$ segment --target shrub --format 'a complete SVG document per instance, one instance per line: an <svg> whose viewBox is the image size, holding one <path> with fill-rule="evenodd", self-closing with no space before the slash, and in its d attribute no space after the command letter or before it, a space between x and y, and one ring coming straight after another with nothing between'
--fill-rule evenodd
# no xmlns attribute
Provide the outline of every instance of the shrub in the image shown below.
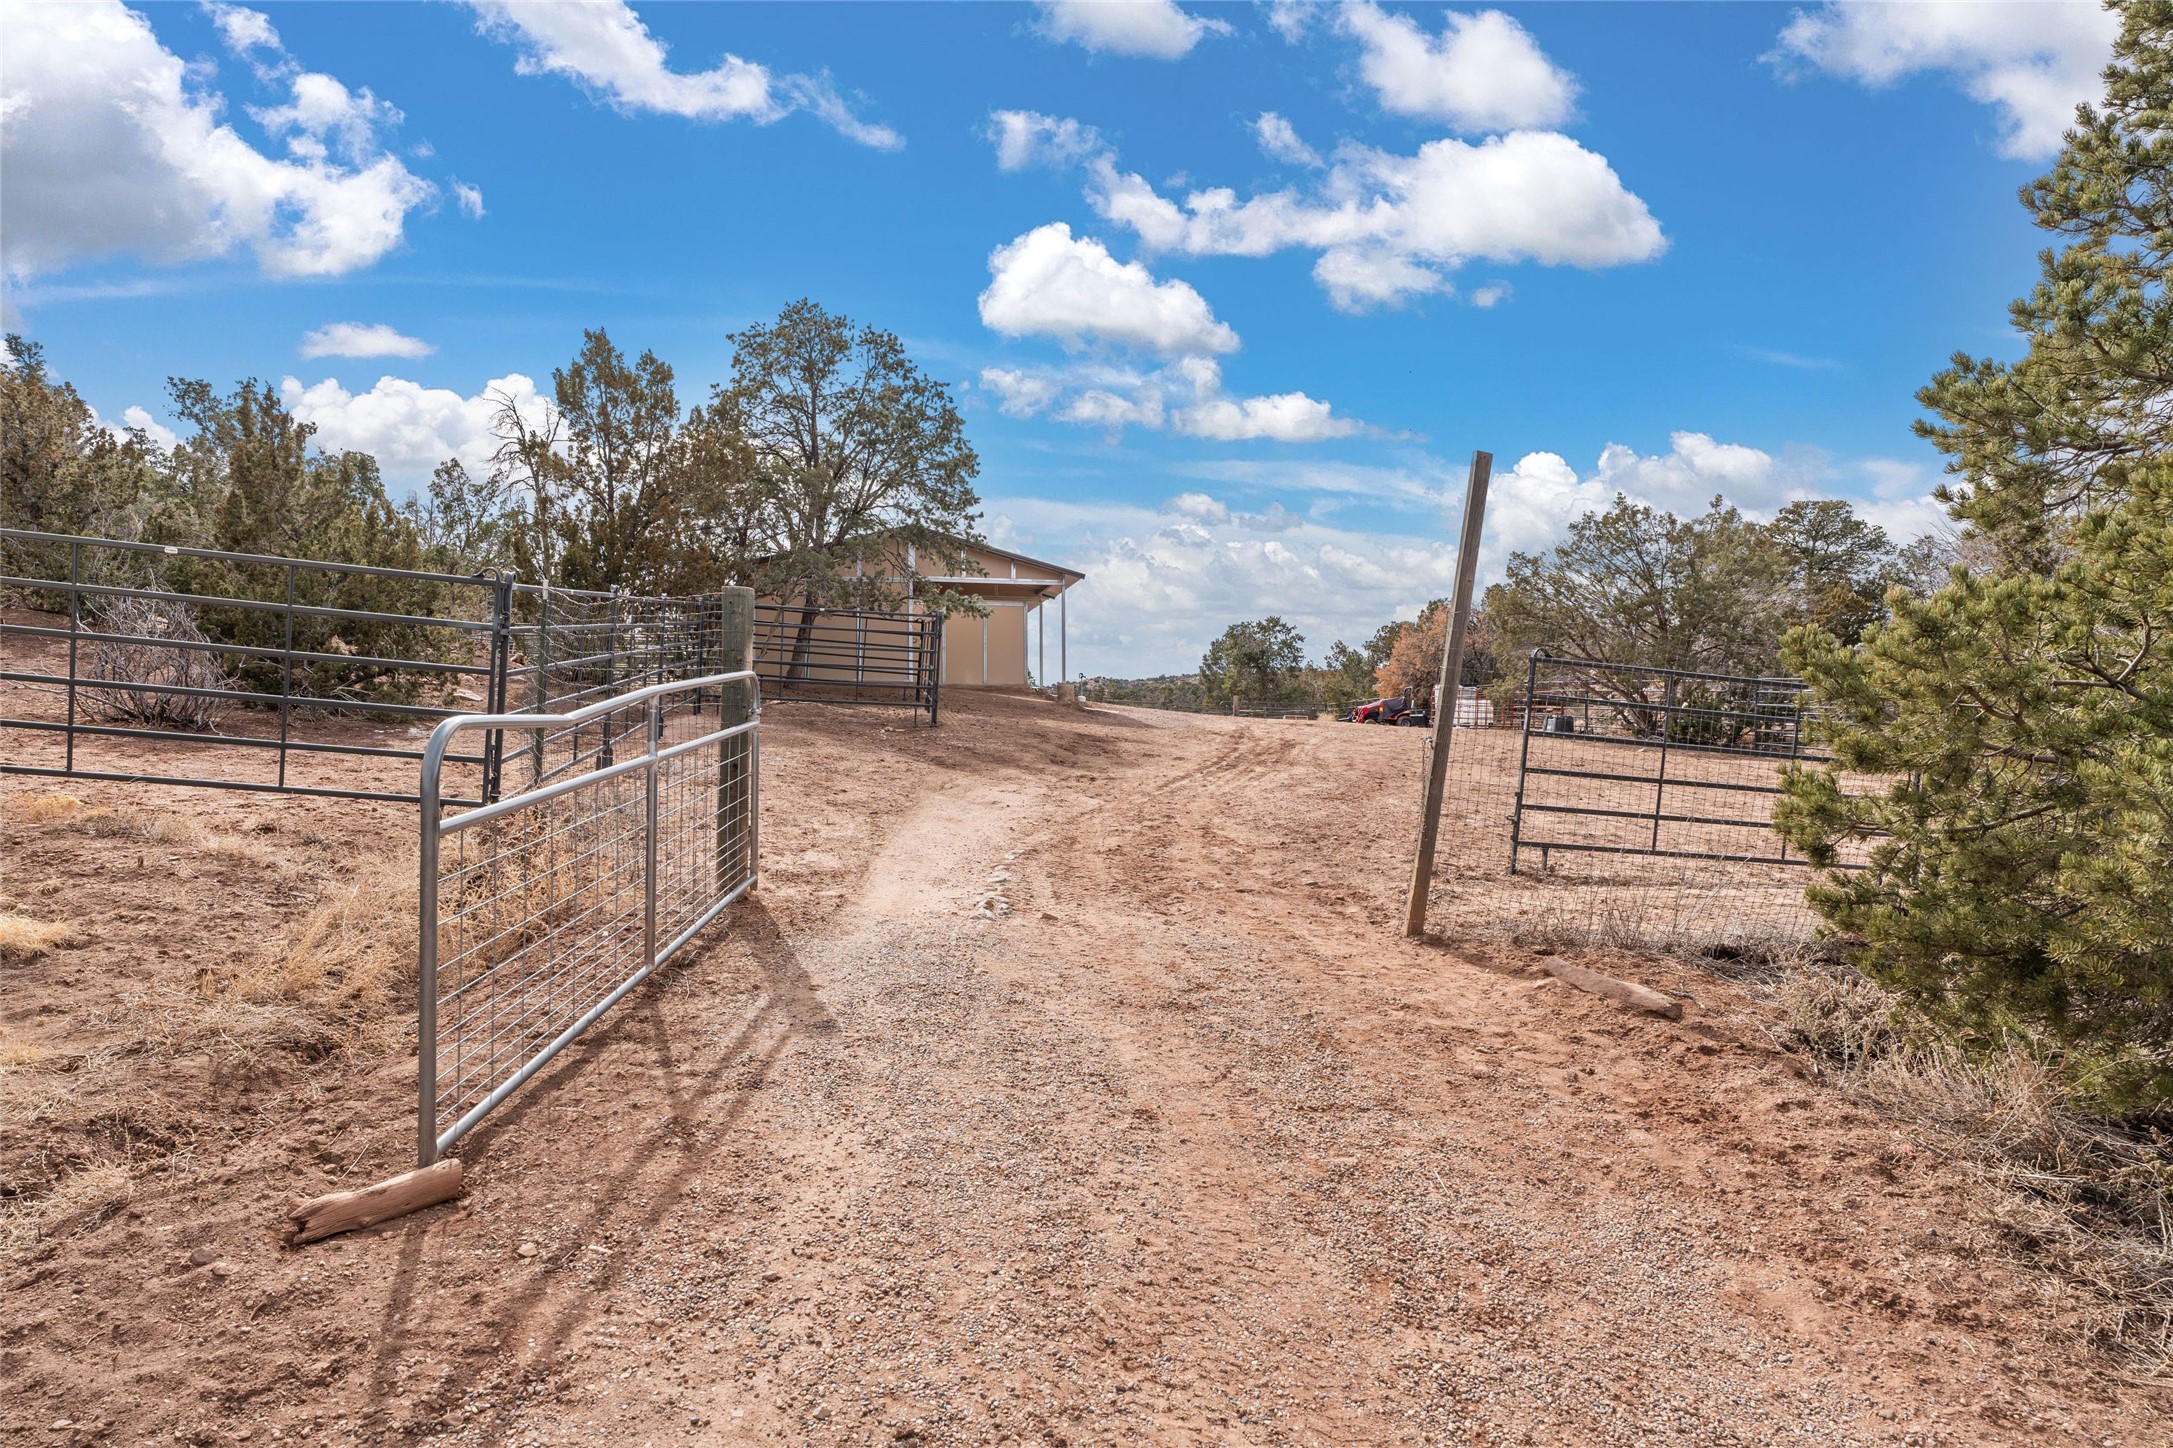
<svg viewBox="0 0 2173 1448"><path fill-rule="evenodd" d="M214 651L200 646L207 642L188 606L170 599L125 597L106 600L93 608L92 623L96 633L127 637L90 642L85 653L83 677L97 684L78 691L94 718L104 722L128 722L152 727L210 731L225 714L229 701L183 690L230 690L236 687Z"/></svg>

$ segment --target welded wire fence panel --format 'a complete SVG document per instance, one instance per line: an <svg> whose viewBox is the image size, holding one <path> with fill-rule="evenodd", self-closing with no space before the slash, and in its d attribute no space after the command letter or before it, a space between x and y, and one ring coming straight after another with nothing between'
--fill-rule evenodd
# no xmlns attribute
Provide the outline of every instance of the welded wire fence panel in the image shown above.
<svg viewBox="0 0 2173 1448"><path fill-rule="evenodd" d="M564 715L464 716L438 725L423 767L419 943L419 1157L426 1165L756 883L759 857L759 685L751 670L650 685ZM570 738L608 718L636 718L638 741L619 740L619 758L589 765L463 814L446 814L438 802L436 762L462 735L495 729ZM712 701L701 714L684 702L699 692Z"/></svg>
<svg viewBox="0 0 2173 1448"><path fill-rule="evenodd" d="M514 585L511 661L505 693L512 712L569 715L632 689L717 671L726 657L727 607L723 593L682 598L550 588ZM516 789L615 760L630 743L639 741L643 720L615 709L587 722L528 731L508 752ZM672 694L665 706L672 716L695 715L718 701L704 690Z"/></svg>
<svg viewBox="0 0 2173 1448"><path fill-rule="evenodd" d="M926 712L932 724L938 716L943 619L930 614L828 609L765 602L756 606L754 623L755 663L769 697L848 703L892 704Z"/></svg>
<svg viewBox="0 0 2173 1448"><path fill-rule="evenodd" d="M410 801L423 728L452 711L501 708L508 582L496 576L461 576L0 528L0 772ZM494 789L498 741L480 735L452 762L464 768L454 793L480 801Z"/></svg>

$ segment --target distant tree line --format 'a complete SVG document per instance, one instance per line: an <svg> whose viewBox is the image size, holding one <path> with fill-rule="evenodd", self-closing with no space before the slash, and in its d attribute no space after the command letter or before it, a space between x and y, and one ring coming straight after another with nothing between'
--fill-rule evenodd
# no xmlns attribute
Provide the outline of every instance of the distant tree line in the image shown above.
<svg viewBox="0 0 2173 1448"><path fill-rule="evenodd" d="M1523 680L1521 662L1533 649L1620 664L1763 676L1780 673L1789 631L1812 625L1853 643L1887 612L1889 590L1918 593L1941 568L1948 550L1934 539L1899 547L1840 499L1788 503L1771 521L1753 521L1717 498L1706 513L1689 520L1618 497L1609 509L1578 518L1562 544L1541 554L1512 554L1504 581L1489 588L1468 623L1461 685L1501 691L1502 710ZM1304 638L1279 616L1231 624L1214 640L1194 674L1096 682L1096 697L1177 709L1227 710L1232 703L1341 709L1374 697L1401 696L1431 703L1447 641L1448 601L1435 598L1411 618L1386 622L1357 645L1338 640L1317 663L1304 659Z"/></svg>

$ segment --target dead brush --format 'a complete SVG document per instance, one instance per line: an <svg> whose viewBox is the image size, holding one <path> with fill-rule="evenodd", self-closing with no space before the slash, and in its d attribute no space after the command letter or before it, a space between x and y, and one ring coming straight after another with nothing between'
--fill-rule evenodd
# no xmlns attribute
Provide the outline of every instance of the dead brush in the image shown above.
<svg viewBox="0 0 2173 1448"><path fill-rule="evenodd" d="M1690 959L1729 975L1797 959L1817 953L1816 933L1800 912L1792 909L1774 915L1747 907L1740 892L1726 885L1648 883L1626 887L1569 888L1551 892L1533 913L1499 922L1492 932L1518 945L1578 950L1607 950Z"/></svg>
<svg viewBox="0 0 2173 1448"><path fill-rule="evenodd" d="M87 1230L106 1221L135 1198L136 1182L126 1163L101 1160L69 1170L48 1191L0 1196L0 1260L18 1260L49 1240Z"/></svg>
<svg viewBox="0 0 2173 1448"><path fill-rule="evenodd" d="M515 811L474 831L455 836L458 852L441 863L441 876L452 888L440 888L440 968L453 967L468 980L512 959L576 919L603 911L627 885L611 848L621 839L612 822L619 811L608 803L602 809L563 812L547 806Z"/></svg>
<svg viewBox="0 0 2173 1448"><path fill-rule="evenodd" d="M57 947L67 944L76 934L74 927L65 923L42 921L29 916L10 912L0 912L0 962L26 963Z"/></svg>
<svg viewBox="0 0 2173 1448"><path fill-rule="evenodd" d="M313 1061L344 1053L385 1048L405 1021L414 981L416 892L413 868L404 858L376 858L363 861L338 881L307 915L293 938L273 938L231 970L202 970L192 981L124 996L109 1022L129 1036L129 1052L162 1058L203 1052L225 1062L265 1069L275 1053Z"/></svg>
<svg viewBox="0 0 2173 1448"><path fill-rule="evenodd" d="M85 807L84 801L74 796L58 792L25 796L7 801L6 813L31 825L44 825L68 818L83 811Z"/></svg>
<svg viewBox="0 0 2173 1448"><path fill-rule="evenodd" d="M204 732L214 729L227 712L229 700L198 691L233 691L238 687L195 622L194 610L174 598L117 597L103 600L93 607L91 622L96 633L114 636L90 641L83 647L82 678L87 681L76 693L96 720Z"/></svg>
<svg viewBox="0 0 2173 1448"><path fill-rule="evenodd" d="M2126 1129L2069 1106L2057 1057L2021 1036L1970 1051L1912 1030L1898 999L1847 966L1807 963L1786 970L1772 988L1777 1043L1812 1057L1841 1088L1916 1126L1934 1148L1982 1183L1989 1222L1986 1247L2021 1264L2054 1271L2083 1294L2089 1330L2098 1341L2154 1374L2173 1368L2173 1143L2160 1132Z"/></svg>

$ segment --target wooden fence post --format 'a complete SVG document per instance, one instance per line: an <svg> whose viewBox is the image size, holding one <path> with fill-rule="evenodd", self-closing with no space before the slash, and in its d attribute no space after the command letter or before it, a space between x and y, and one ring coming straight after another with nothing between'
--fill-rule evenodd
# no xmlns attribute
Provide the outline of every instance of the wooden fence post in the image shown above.
<svg viewBox="0 0 2173 1448"><path fill-rule="evenodd" d="M1458 704L1464 649L1492 459L1490 452L1473 452L1458 548L1458 566L1429 739L1418 836L1405 925L1405 935L1415 937L1424 933L1448 759Z"/></svg>

